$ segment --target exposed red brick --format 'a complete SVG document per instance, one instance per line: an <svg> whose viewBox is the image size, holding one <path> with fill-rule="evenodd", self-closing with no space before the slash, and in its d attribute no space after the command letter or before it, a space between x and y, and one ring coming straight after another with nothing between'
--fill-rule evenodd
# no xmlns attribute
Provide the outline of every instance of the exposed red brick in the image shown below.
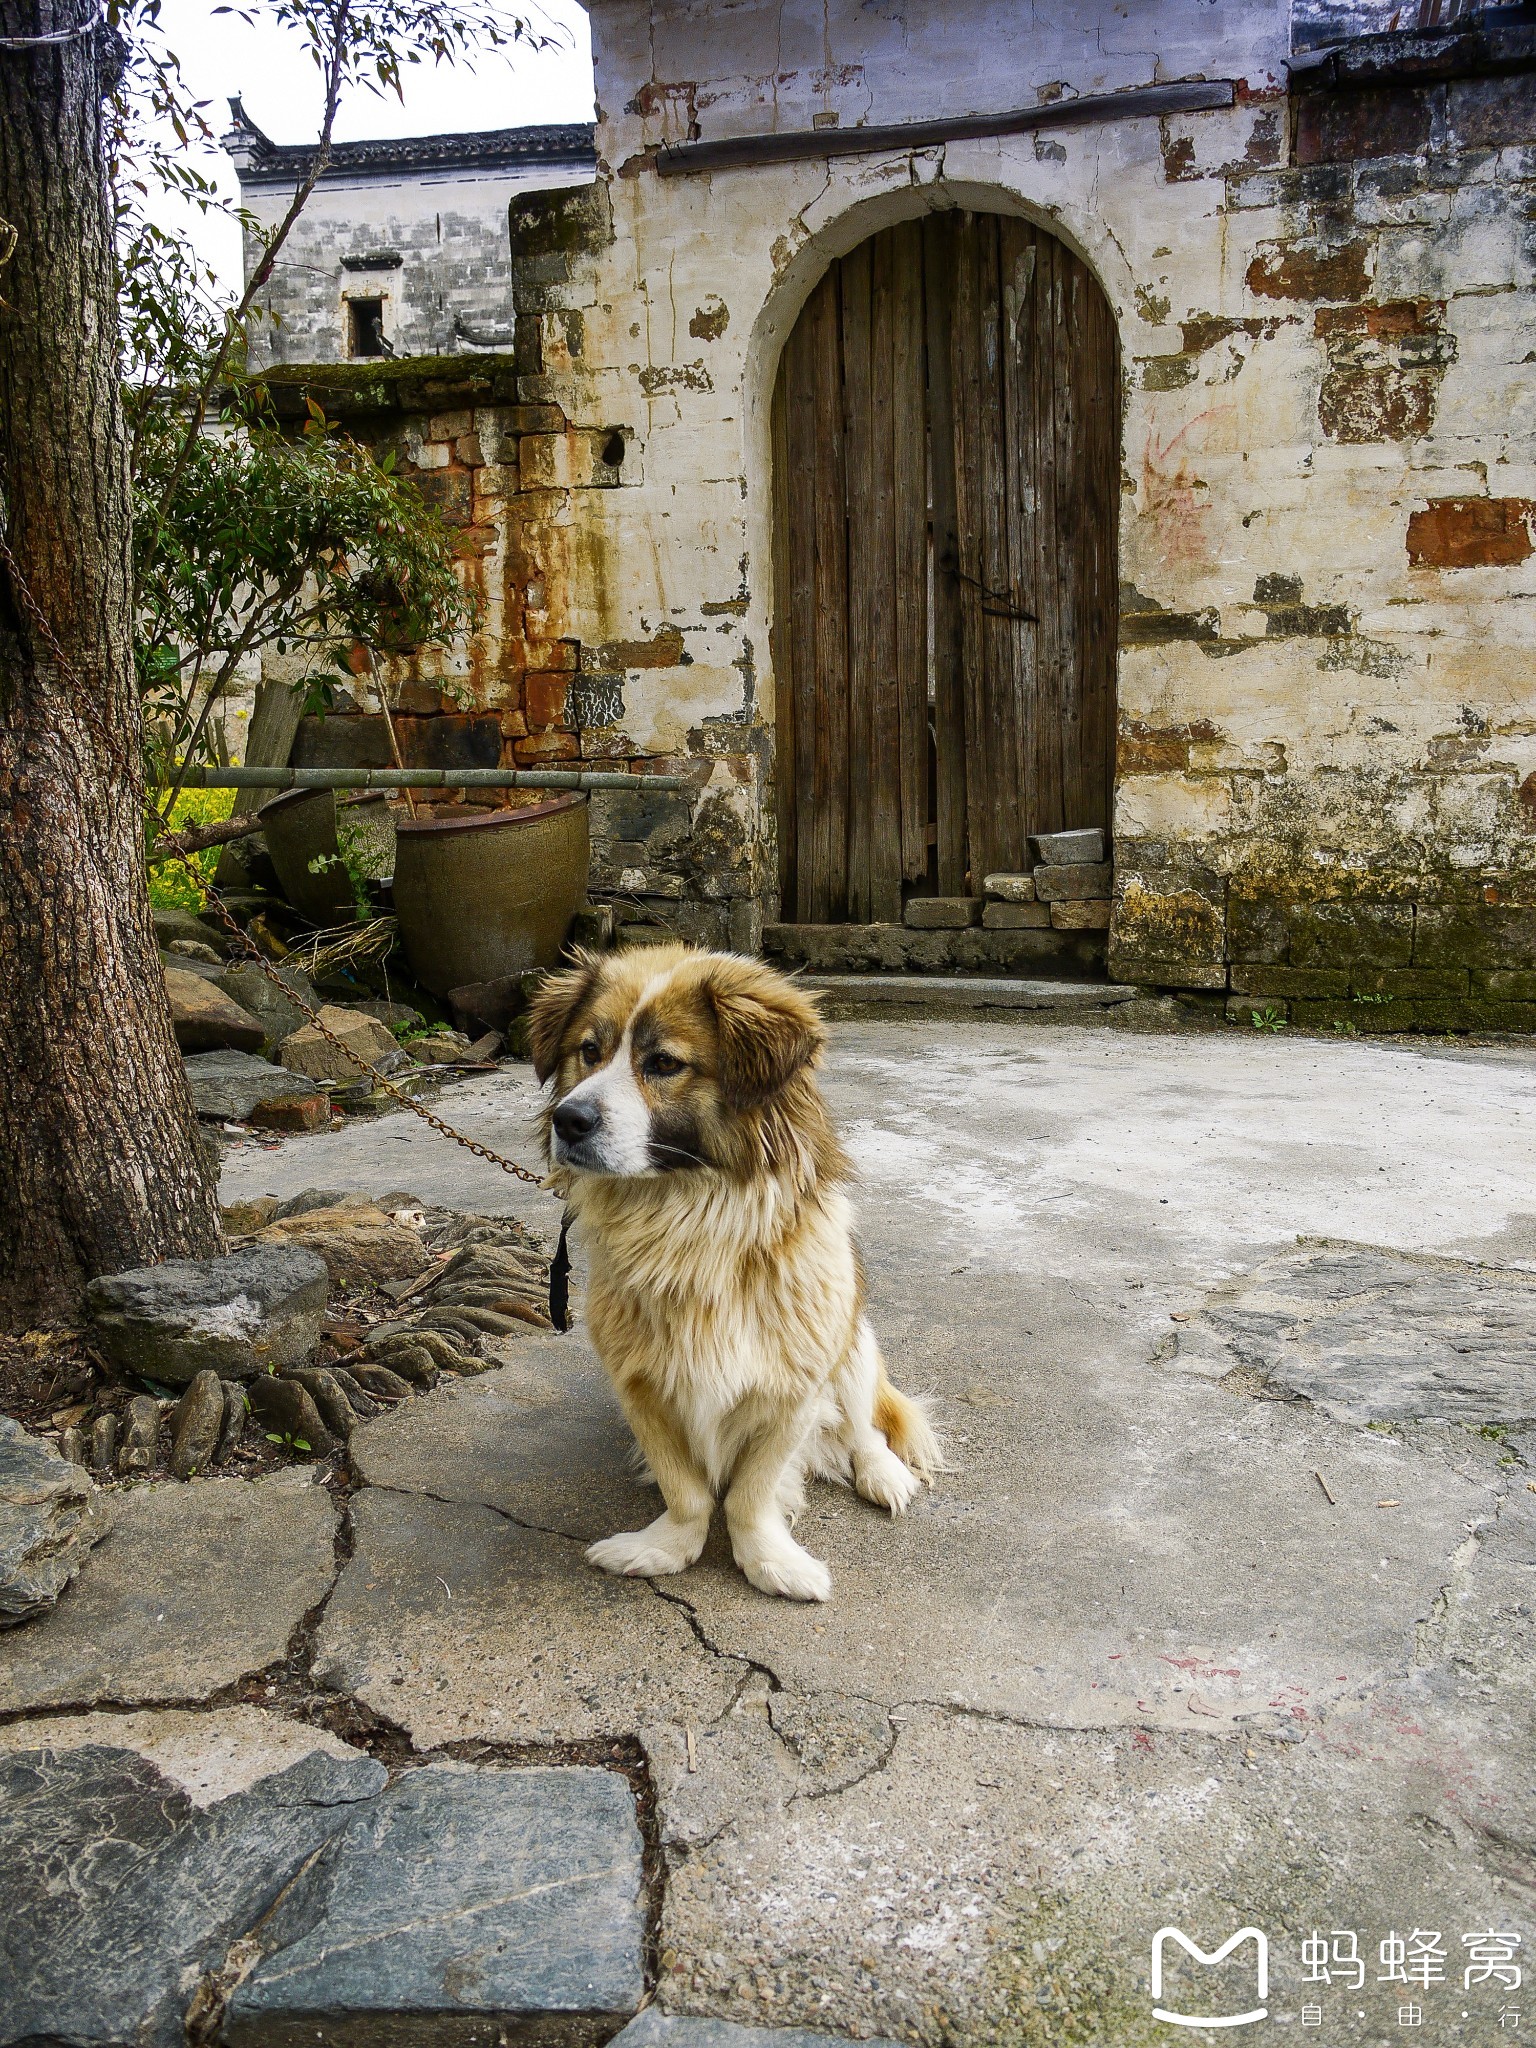
<svg viewBox="0 0 1536 2048"><path fill-rule="evenodd" d="M1264 244L1247 269L1246 284L1255 295L1294 300L1359 300L1365 297L1369 284L1367 273L1368 245L1359 240L1328 249L1300 241Z"/></svg>
<svg viewBox="0 0 1536 2048"><path fill-rule="evenodd" d="M257 1105L250 1113L249 1122L256 1127L280 1132L312 1132L329 1127L331 1111L329 1098L323 1094L278 1098Z"/></svg>
<svg viewBox="0 0 1536 2048"><path fill-rule="evenodd" d="M578 739L575 733L564 731L550 731L536 734L513 742L513 752L516 765L534 767L553 760L571 760L577 758L579 751Z"/></svg>
<svg viewBox="0 0 1536 2048"><path fill-rule="evenodd" d="M681 632L675 626L661 628L650 640L616 642L585 646L582 651L582 668L590 673L617 674L633 669L650 669L677 666L683 662L684 650Z"/></svg>
<svg viewBox="0 0 1536 2048"><path fill-rule="evenodd" d="M1425 299L1322 308L1315 314L1315 331L1326 345L1328 364L1319 393L1319 421L1329 438L1350 445L1421 439L1433 429L1440 381L1456 354L1456 338L1444 331L1445 302Z"/></svg>
<svg viewBox="0 0 1536 2048"><path fill-rule="evenodd" d="M1306 94L1298 100L1295 151L1297 164L1304 165L1417 154L1431 146L1432 110L1429 94L1419 87L1384 87L1340 95Z"/></svg>
<svg viewBox="0 0 1536 2048"><path fill-rule="evenodd" d="M1531 523L1536 507L1531 501L1509 498L1454 498L1435 501L1410 515L1407 532L1408 555L1411 566L1447 569L1487 566L1514 566L1530 558L1533 550Z"/></svg>
<svg viewBox="0 0 1536 2048"><path fill-rule="evenodd" d="M1517 820L1524 831L1536 834L1536 771L1532 771L1519 786L1516 792Z"/></svg>
<svg viewBox="0 0 1536 2048"><path fill-rule="evenodd" d="M1417 299L1318 308L1314 316L1315 333L1324 338L1339 335L1365 335L1383 339L1412 334L1440 334L1447 304L1444 300Z"/></svg>
<svg viewBox="0 0 1536 2048"><path fill-rule="evenodd" d="M1186 135L1175 137L1168 135L1165 129L1161 150L1164 166L1165 180L1169 182L1185 181L1196 175L1195 166L1195 147L1192 138Z"/></svg>
<svg viewBox="0 0 1536 2048"><path fill-rule="evenodd" d="M1209 720L1199 719L1176 726L1157 728L1138 720L1122 720L1117 745L1117 770L1120 775L1179 771L1189 768L1191 743L1215 741L1223 737L1219 728Z"/></svg>
<svg viewBox="0 0 1536 2048"><path fill-rule="evenodd" d="M537 728L561 725L564 718L568 679L564 674L544 674L534 673L526 676L524 684L524 703L526 718L530 727Z"/></svg>
<svg viewBox="0 0 1536 2048"><path fill-rule="evenodd" d="M1198 314L1182 322L1182 348L1186 354L1199 354L1223 340L1240 333L1251 339L1272 339L1282 322L1277 318L1237 318L1204 314Z"/></svg>

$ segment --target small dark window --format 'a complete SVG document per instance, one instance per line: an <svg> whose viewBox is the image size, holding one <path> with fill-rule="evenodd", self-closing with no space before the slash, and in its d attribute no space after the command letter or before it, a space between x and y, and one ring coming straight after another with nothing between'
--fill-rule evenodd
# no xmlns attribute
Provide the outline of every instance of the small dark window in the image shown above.
<svg viewBox="0 0 1536 2048"><path fill-rule="evenodd" d="M388 353L383 332L383 299L375 298L353 298L348 301L349 329L349 354L354 357L379 357Z"/></svg>

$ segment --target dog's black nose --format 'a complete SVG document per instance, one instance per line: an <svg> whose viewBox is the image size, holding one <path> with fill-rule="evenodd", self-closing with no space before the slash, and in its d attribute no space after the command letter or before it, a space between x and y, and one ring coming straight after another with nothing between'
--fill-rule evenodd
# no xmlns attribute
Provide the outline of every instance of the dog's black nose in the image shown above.
<svg viewBox="0 0 1536 2048"><path fill-rule="evenodd" d="M569 1144L574 1144L591 1136L601 1126L602 1114L598 1105L588 1100L565 1100L554 1109L552 1120L554 1130L561 1140Z"/></svg>

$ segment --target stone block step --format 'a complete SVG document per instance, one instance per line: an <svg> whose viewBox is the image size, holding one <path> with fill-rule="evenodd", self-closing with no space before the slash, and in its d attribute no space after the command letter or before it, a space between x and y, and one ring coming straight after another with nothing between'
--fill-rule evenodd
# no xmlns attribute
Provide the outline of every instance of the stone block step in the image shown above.
<svg viewBox="0 0 1536 2048"><path fill-rule="evenodd" d="M1103 930L1053 929L1047 924L1048 906L1019 906L1034 911L1044 928L986 929L974 923L965 928L922 929L891 923L864 925L773 924L764 927L761 950L776 963L822 974L861 972L888 974L1018 976L1091 979L1103 977L1106 941Z"/></svg>
<svg viewBox="0 0 1536 2048"><path fill-rule="evenodd" d="M440 1761L396 1776L334 1736L243 1707L209 1713L80 1714L0 1727L0 2048L69 2041L105 2048L186 2048L189 2008L206 2022L214 1983L233 1987L217 2036L222 2048L312 2048L316 2042L378 2048L493 2048L498 2039L579 2045L611 2039L643 1999L642 1842L628 1785L619 1774L586 1767L492 1768Z"/></svg>
<svg viewBox="0 0 1536 2048"><path fill-rule="evenodd" d="M855 1004L882 1011L895 1007L1080 1011L1113 1007L1133 999L1137 992L1133 986L1091 981L1059 981L973 976L850 974L809 974L797 977L800 985L835 1000L839 1005Z"/></svg>

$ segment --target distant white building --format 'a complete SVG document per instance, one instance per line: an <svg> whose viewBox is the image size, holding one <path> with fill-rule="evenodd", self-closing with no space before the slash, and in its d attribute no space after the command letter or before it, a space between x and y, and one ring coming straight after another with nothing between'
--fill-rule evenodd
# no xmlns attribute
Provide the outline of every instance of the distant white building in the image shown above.
<svg viewBox="0 0 1536 2048"><path fill-rule="evenodd" d="M509 205L517 194L587 181L595 174L592 126L571 124L337 144L314 193L287 242L259 303L272 318L259 324L255 340L259 363L322 363L365 357L444 355L511 346ZM221 141L238 171L243 205L266 227L279 221L311 159L311 147L275 144L253 124L237 97L230 101L232 125Z"/></svg>

